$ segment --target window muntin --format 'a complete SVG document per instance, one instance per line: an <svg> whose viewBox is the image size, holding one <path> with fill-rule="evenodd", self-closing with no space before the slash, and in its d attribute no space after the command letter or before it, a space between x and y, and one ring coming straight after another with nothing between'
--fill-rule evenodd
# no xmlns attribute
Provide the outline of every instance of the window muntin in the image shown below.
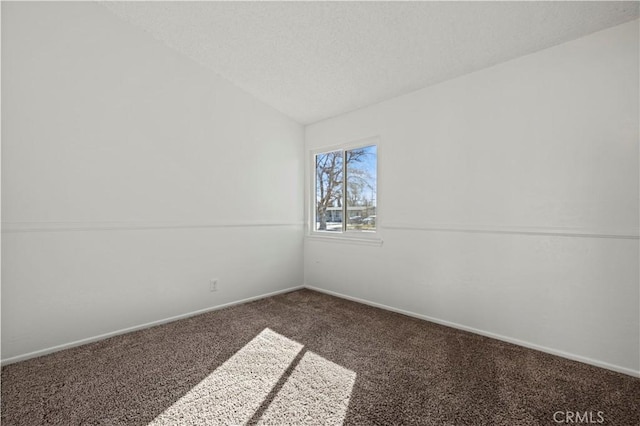
<svg viewBox="0 0 640 426"><path fill-rule="evenodd" d="M315 154L315 219L314 230L324 232L376 232L377 191L377 145L369 145L351 149L337 150Z"/></svg>

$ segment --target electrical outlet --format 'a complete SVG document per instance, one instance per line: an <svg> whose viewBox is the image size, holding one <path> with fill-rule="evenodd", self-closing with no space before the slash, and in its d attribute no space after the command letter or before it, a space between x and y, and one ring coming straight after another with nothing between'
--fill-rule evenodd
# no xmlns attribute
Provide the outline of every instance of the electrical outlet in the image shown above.
<svg viewBox="0 0 640 426"><path fill-rule="evenodd" d="M218 289L218 279L211 279L210 282L210 292L216 292Z"/></svg>

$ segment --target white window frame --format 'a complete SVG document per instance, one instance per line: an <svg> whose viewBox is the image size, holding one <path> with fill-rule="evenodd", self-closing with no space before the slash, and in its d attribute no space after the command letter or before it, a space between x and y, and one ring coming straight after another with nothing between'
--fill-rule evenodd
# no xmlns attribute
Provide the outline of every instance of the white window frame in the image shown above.
<svg viewBox="0 0 640 426"><path fill-rule="evenodd" d="M346 143L320 147L310 150L309 165L308 208L308 230L307 238L315 240L331 242L339 242L370 245L382 245L380 222L380 189L379 185L380 179L380 137L374 136ZM376 231L352 231L346 230L342 232L316 230L316 215L317 211L316 204L316 155L336 151L346 151L376 145ZM343 221L347 219L343 217Z"/></svg>

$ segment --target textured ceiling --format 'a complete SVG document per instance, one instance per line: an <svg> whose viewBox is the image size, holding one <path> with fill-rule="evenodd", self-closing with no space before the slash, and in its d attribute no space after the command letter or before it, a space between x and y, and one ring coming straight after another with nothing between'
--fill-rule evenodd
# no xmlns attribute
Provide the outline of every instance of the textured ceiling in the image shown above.
<svg viewBox="0 0 640 426"><path fill-rule="evenodd" d="M146 30L155 37L301 123L308 124L549 47L637 18L639 2L474 2L102 2L104 6L123 19Z"/></svg>

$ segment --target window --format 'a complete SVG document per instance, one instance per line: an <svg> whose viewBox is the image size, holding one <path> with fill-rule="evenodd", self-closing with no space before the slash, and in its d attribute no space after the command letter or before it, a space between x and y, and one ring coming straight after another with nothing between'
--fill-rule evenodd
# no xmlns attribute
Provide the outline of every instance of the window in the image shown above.
<svg viewBox="0 0 640 426"><path fill-rule="evenodd" d="M377 145L369 145L348 149L343 149L315 154L315 222L314 230L321 232L376 232L377 186Z"/></svg>

